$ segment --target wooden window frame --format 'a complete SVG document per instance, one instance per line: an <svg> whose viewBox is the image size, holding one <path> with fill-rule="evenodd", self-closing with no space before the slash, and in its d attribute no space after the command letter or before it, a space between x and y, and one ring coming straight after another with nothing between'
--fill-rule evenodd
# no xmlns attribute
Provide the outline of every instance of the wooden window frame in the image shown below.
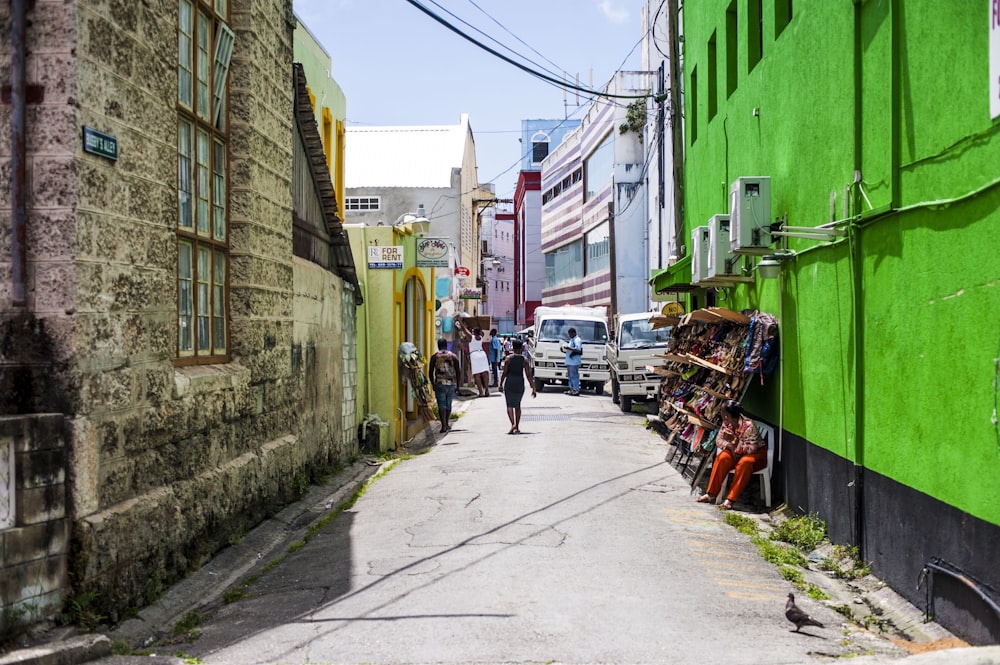
<svg viewBox="0 0 1000 665"><path fill-rule="evenodd" d="M176 265L177 309L175 364L185 365L229 362L231 348L230 283L231 267L229 239L230 191L229 74L235 35L229 25L229 0L178 0L177 189L178 203L176 227L177 259Z"/></svg>

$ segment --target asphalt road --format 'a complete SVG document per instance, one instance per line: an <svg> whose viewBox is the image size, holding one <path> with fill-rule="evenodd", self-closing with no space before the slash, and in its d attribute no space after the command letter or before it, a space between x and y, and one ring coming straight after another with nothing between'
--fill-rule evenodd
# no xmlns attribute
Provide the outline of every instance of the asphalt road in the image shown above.
<svg viewBox="0 0 1000 665"><path fill-rule="evenodd" d="M343 512L300 549L253 582L248 597L224 606L204 622L199 640L171 648L210 664L389 663L639 663L765 665L815 662L816 657L876 653L890 659L903 655L888 642L865 633L845 633L837 613L800 595L799 605L827 626L795 633L784 617L785 597L793 588L744 536L725 523L717 507L696 503L686 482L664 459L667 449L661 436L645 429L641 414L623 415L607 396L567 396L550 390L533 399L526 395L520 435L509 435L503 396L475 399L450 433L427 452L402 461L373 483L350 510Z"/></svg>

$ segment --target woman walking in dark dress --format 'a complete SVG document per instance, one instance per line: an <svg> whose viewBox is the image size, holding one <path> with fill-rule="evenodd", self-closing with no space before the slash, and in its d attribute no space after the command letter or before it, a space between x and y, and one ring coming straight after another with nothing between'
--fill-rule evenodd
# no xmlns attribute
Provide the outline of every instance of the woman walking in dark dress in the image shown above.
<svg viewBox="0 0 1000 665"><path fill-rule="evenodd" d="M515 340L512 345L512 353L504 360L502 373L499 383L500 389L505 395L508 417L511 424L511 428L508 434L520 434L519 423L521 415L521 403L525 390L525 381L531 388L532 398L537 397L531 370L522 353L524 344L521 340Z"/></svg>

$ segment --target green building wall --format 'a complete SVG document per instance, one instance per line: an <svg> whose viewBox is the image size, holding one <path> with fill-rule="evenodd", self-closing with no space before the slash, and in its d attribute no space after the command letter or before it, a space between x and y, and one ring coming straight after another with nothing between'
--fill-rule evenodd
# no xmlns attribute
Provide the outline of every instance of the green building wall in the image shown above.
<svg viewBox="0 0 1000 665"><path fill-rule="evenodd" d="M763 0L763 39L755 35L754 0L705 0L684 10L685 162L685 223L687 231L728 210L728 187L739 176L771 176L771 219L809 228L836 221L847 236L832 243L790 238L783 242L798 255L783 264L781 277L723 290L717 300L731 309L756 308L780 316L782 372L747 396L749 410L782 427L782 490L791 507L826 518L834 540L856 544L878 573L923 607L926 593L915 585L926 563L941 560L975 580L980 589L1000 589L996 559L1000 546L1000 434L997 423L1000 298L1000 136L989 110L987 1L940 4L931 0L870 2L793 2L791 21L782 20L786 0ZM1000 625L959 601L952 620L961 635L974 642L1000 640ZM763 44L759 61L751 63L754 42ZM749 257L743 265L750 275L758 258ZM735 73L728 65L735 46Z"/></svg>
<svg viewBox="0 0 1000 665"><path fill-rule="evenodd" d="M364 302L358 309L358 405L357 422L361 422L371 415L384 423L379 451L396 450L405 442L423 433L428 424L415 413L406 413L403 383L397 353L400 344L405 341L414 342L427 360L436 350L432 290L434 268L416 268L416 234L402 232L392 226L345 225L358 268L359 280L363 290ZM424 297L414 304L414 309L423 311L423 340L405 340L405 319L409 305L405 299L407 280L419 285ZM366 248L372 244L402 246L404 254L403 269L368 269Z"/></svg>

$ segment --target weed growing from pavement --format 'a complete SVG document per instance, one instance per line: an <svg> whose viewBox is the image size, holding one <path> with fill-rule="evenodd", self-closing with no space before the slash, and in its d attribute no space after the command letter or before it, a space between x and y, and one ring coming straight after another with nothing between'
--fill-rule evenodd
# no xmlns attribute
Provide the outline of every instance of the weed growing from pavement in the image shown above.
<svg viewBox="0 0 1000 665"><path fill-rule="evenodd" d="M757 535L759 531L759 524L755 519L739 513L729 511L724 514L724 519L725 523L735 528L740 532L747 535Z"/></svg>
<svg viewBox="0 0 1000 665"><path fill-rule="evenodd" d="M2 623L0 623L0 646L12 643L24 634L28 633L37 613L37 606L32 603L4 607L2 611Z"/></svg>
<svg viewBox="0 0 1000 665"><path fill-rule="evenodd" d="M790 582L800 589L804 587L804 578L801 569L788 565L781 565L779 568L780 573L785 580Z"/></svg>
<svg viewBox="0 0 1000 665"><path fill-rule="evenodd" d="M192 610L183 616L175 625L173 630L174 636L181 636L192 640L197 638L200 634L200 625L203 618L199 610Z"/></svg>
<svg viewBox="0 0 1000 665"><path fill-rule="evenodd" d="M814 584L809 583L804 589L805 593L811 598L815 600L827 600L832 597L822 589Z"/></svg>
<svg viewBox="0 0 1000 665"><path fill-rule="evenodd" d="M784 564L793 566L806 567L806 558L796 549L782 544L760 535L754 535L751 540L757 546L765 560L778 565Z"/></svg>
<svg viewBox="0 0 1000 665"><path fill-rule="evenodd" d="M826 537L825 523L813 514L786 519L778 524L771 536L772 539L789 543L806 552L811 551L817 547Z"/></svg>
<svg viewBox="0 0 1000 665"><path fill-rule="evenodd" d="M858 547L847 547L839 545L833 547L832 556L823 557L820 561L820 568L828 572L835 577L841 579L854 580L870 574L871 570L870 564L858 560Z"/></svg>
<svg viewBox="0 0 1000 665"><path fill-rule="evenodd" d="M287 558L287 554L283 554L269 561L262 569L262 573L267 572L271 570L281 564Z"/></svg>
<svg viewBox="0 0 1000 665"><path fill-rule="evenodd" d="M249 597L250 595L245 584L228 588L223 594L223 603L227 605Z"/></svg>
<svg viewBox="0 0 1000 665"><path fill-rule="evenodd" d="M105 617L97 612L95 607L98 594L92 590L73 595L66 604L66 610L59 617L61 623L76 625L88 632L93 631L104 622Z"/></svg>

